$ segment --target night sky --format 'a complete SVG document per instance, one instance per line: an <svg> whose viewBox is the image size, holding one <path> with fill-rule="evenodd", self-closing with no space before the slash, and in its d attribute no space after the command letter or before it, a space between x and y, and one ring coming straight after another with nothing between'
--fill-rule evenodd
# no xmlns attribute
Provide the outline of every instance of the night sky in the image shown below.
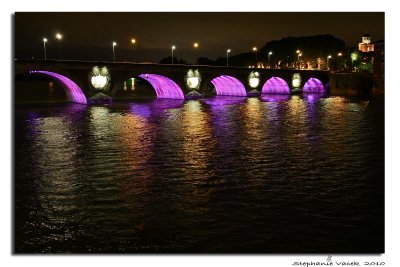
<svg viewBox="0 0 400 267"><path fill-rule="evenodd" d="M16 13L14 26L15 36L15 58L20 59L43 58L43 38L47 37L47 57L57 59L59 55L59 48L55 35L58 31L63 34L62 47L63 59L94 60L112 61L112 42L117 41L116 54L116 61L134 61L134 50L130 40L134 37L137 41L136 55L139 62L159 62L160 59L171 55L171 46L176 44L175 56L191 62L198 56L203 56L212 59L225 56L227 47L232 50L231 55L247 52L254 46L261 47L268 41L281 39L290 36L296 37L323 34L331 34L345 41L347 46L357 46L364 32L368 32L371 36L373 42L384 38L384 13L358 13L352 12L330 13L223 13L219 12L209 13L80 13ZM200 46L196 52L192 46L196 40Z"/></svg>

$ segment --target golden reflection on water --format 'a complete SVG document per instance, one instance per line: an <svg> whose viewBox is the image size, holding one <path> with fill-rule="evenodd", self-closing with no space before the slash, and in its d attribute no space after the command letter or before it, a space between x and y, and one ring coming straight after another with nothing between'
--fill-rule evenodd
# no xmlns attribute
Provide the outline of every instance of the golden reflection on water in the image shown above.
<svg viewBox="0 0 400 267"><path fill-rule="evenodd" d="M187 102L186 102L183 108L182 121L183 146L182 150L184 159L187 163L188 167L205 171L207 168L208 162L211 158L212 144L213 144L212 135L212 130L210 126L210 116L201 109L201 105L199 101L192 100Z"/></svg>
<svg viewBox="0 0 400 267"><path fill-rule="evenodd" d="M34 181L37 185L39 201L46 218L53 223L64 223L77 220L77 216L68 216L68 214L75 212L81 208L79 192L81 185L77 168L76 169L78 153L76 139L73 132L73 126L70 121L63 117L44 117L31 124L35 129L37 133L34 141L36 148L34 151L35 155L33 158L37 160L38 170L43 174L38 176L40 180ZM64 235L53 237L55 238L69 238L67 233Z"/></svg>

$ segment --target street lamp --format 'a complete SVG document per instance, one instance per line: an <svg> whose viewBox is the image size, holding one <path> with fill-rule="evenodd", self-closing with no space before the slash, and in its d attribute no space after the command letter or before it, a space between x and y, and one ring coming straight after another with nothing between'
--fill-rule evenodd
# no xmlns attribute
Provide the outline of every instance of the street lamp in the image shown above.
<svg viewBox="0 0 400 267"><path fill-rule="evenodd" d="M257 47L254 46L252 49L253 52L255 52L255 55L256 61L255 63L256 69L258 64L257 65L258 62L258 51Z"/></svg>
<svg viewBox="0 0 400 267"><path fill-rule="evenodd" d="M176 47L174 44L171 48L171 52L172 56L171 55L172 60L171 58L171 64L173 64L174 51L176 48Z"/></svg>
<svg viewBox="0 0 400 267"><path fill-rule="evenodd" d="M302 53L299 53L298 55L299 69L301 69L301 66L299 58L302 56Z"/></svg>
<svg viewBox="0 0 400 267"><path fill-rule="evenodd" d="M113 53L113 62L115 62L115 46L118 44L115 42L112 43Z"/></svg>
<svg viewBox="0 0 400 267"><path fill-rule="evenodd" d="M339 51L338 55L340 58L340 63L339 61L340 65L340 69L342 69L342 53L340 52Z"/></svg>
<svg viewBox="0 0 400 267"><path fill-rule="evenodd" d="M300 50L298 50L300 49L296 50L296 53L298 57L297 62L297 63L300 69L300 65L299 58L302 54Z"/></svg>
<svg viewBox="0 0 400 267"><path fill-rule="evenodd" d="M333 57L330 55L328 55L327 58L327 68L329 71L329 59Z"/></svg>
<svg viewBox="0 0 400 267"><path fill-rule="evenodd" d="M46 48L46 44L48 40L46 39L48 38L43 38L44 52L44 59L47 60Z"/></svg>
<svg viewBox="0 0 400 267"><path fill-rule="evenodd" d="M61 40L63 37L61 33L57 33L56 36L55 36L58 41L59 49L59 58L61 61L62 57L62 53Z"/></svg>
<svg viewBox="0 0 400 267"><path fill-rule="evenodd" d="M352 73L353 71L353 63L356 59L357 61L357 53L351 53L351 57L352 67Z"/></svg>
<svg viewBox="0 0 400 267"><path fill-rule="evenodd" d="M271 69L270 62L270 56L274 53L271 51L269 51L268 56L268 65Z"/></svg>
<svg viewBox="0 0 400 267"><path fill-rule="evenodd" d="M131 39L131 43L134 47L134 63L136 63L137 62L136 57L136 40L137 39L133 38Z"/></svg>
<svg viewBox="0 0 400 267"><path fill-rule="evenodd" d="M229 53L232 51L229 49L228 48L226 52L227 56L227 63L226 64L228 68L229 63L228 65L229 59Z"/></svg>
<svg viewBox="0 0 400 267"><path fill-rule="evenodd" d="M198 42L195 42L193 45L193 46L196 50L199 46ZM196 60L197 65L198 63L198 58ZM197 53L196 54L196 58L197 56L198 57Z"/></svg>

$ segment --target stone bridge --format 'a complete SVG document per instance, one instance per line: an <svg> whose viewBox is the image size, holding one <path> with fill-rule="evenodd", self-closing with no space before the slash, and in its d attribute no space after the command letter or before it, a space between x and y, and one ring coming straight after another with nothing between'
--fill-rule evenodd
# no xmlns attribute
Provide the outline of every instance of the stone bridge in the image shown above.
<svg viewBox="0 0 400 267"><path fill-rule="evenodd" d="M194 90L200 96L210 95L245 96L259 93L268 94L290 94L294 92L318 92L323 93L328 90L329 78L328 71L285 69L266 69L235 67L205 66L199 65L178 65L144 64L103 62L40 60L17 60L15 64L15 76L22 75L41 75L48 76L62 85L70 102L86 104L87 99L101 92L111 96L126 86L127 81L133 78L147 81L155 91L157 98L172 98L181 99L188 98Z"/></svg>

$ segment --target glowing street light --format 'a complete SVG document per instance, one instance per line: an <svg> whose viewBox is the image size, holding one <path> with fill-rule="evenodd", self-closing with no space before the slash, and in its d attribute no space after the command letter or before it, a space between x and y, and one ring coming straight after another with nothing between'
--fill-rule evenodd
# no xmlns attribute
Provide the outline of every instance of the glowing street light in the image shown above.
<svg viewBox="0 0 400 267"><path fill-rule="evenodd" d="M136 63L137 62L136 57L136 39L134 38L131 39L131 44L133 45L134 49L134 62Z"/></svg>
<svg viewBox="0 0 400 267"><path fill-rule="evenodd" d="M61 41L63 37L61 33L57 33L55 37L57 39L59 47L59 59L62 59L62 52Z"/></svg>
<svg viewBox="0 0 400 267"><path fill-rule="evenodd" d="M327 68L329 71L329 59L333 57L330 55L328 55L327 58Z"/></svg>
<svg viewBox="0 0 400 267"><path fill-rule="evenodd" d="M298 57L297 62L299 69L300 67L300 60L299 59L301 55L302 57L302 52L298 49L297 48L296 53Z"/></svg>
<svg viewBox="0 0 400 267"><path fill-rule="evenodd" d="M193 45L194 48L197 49L198 49L199 45L198 41L197 43L196 41ZM196 64L198 64L198 57L196 60ZM196 56L197 58L197 54L196 52Z"/></svg>
<svg viewBox="0 0 400 267"><path fill-rule="evenodd" d="M270 68L270 57L273 53L274 52L270 51L268 53L268 65Z"/></svg>
<svg viewBox="0 0 400 267"><path fill-rule="evenodd" d="M118 44L115 42L112 43L113 53L113 62L115 62L115 46Z"/></svg>
<svg viewBox="0 0 400 267"><path fill-rule="evenodd" d="M46 39L48 38L43 38L44 52L44 59L47 60L46 48L46 44L48 40Z"/></svg>
<svg viewBox="0 0 400 267"><path fill-rule="evenodd" d="M257 47L254 46L252 49L253 52L255 52L256 64L255 64L257 68L258 63L257 65L258 61L258 51Z"/></svg>
<svg viewBox="0 0 400 267"><path fill-rule="evenodd" d="M176 47L174 44L171 48L171 52L172 56L171 55L172 60L171 58L171 64L173 64L174 51L176 48Z"/></svg>
<svg viewBox="0 0 400 267"><path fill-rule="evenodd" d="M299 59L302 55L302 53L299 53L298 55L299 69L301 69L300 59Z"/></svg>
<svg viewBox="0 0 400 267"><path fill-rule="evenodd" d="M228 68L229 63L228 65L229 59L229 53L232 51L229 49L228 48L226 52L227 58L227 64L226 62Z"/></svg>
<svg viewBox="0 0 400 267"><path fill-rule="evenodd" d="M340 58L340 63L339 61L340 65L341 70L342 68L342 53L340 52L339 51L338 55Z"/></svg>
<svg viewBox="0 0 400 267"><path fill-rule="evenodd" d="M352 72L353 70L353 63L356 59L357 61L357 53L351 53L351 57L352 67Z"/></svg>

